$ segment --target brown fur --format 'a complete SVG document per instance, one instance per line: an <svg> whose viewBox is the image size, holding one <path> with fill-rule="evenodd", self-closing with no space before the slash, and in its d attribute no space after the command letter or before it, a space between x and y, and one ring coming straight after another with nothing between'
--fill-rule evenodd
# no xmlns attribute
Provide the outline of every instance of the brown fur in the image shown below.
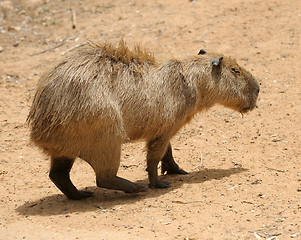
<svg viewBox="0 0 301 240"><path fill-rule="evenodd" d="M73 159L79 157L90 163L96 172L98 185L108 187L100 182L108 181L116 176L119 165L121 144L127 141L146 140L148 149L148 168L151 186L158 187L165 187L158 179L156 170L158 162L163 158L169 143L170 138L197 113L210 108L215 104L221 104L243 113L254 108L259 90L258 84L251 74L238 65L235 60L224 56L222 60L218 66L212 66L212 61L221 57L221 54L209 54L191 57L181 60L170 60L163 64L158 64L152 55L138 47L131 51L122 40L117 48L110 44L101 45L92 43L68 57L54 68L42 76L39 82L28 118L31 129L31 140L54 159L63 157ZM239 70L240 74L233 72L234 68ZM124 190L123 186L118 188L108 186L112 188Z"/></svg>

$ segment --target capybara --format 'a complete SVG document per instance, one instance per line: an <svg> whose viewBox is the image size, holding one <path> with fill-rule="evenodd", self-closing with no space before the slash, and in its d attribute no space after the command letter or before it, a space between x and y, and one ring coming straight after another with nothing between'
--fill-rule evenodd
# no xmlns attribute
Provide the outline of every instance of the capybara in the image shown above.
<svg viewBox="0 0 301 240"><path fill-rule="evenodd" d="M121 144L128 141L145 140L147 145L147 168L150 188L169 188L169 183L158 178L158 163L162 160L162 172L170 174L186 174L173 159L170 140L182 126L188 123L195 114L208 109L216 104L221 104L242 113L246 113L255 107L259 91L259 85L252 75L230 58L217 53L207 53L204 49L195 55L181 60L172 59L162 64L158 63L152 55L140 47L129 49L123 40L116 47L110 43L102 44L91 43L79 49L41 77L27 120L31 130L31 141L51 157L51 166L49 175L54 184L70 199L80 199L92 196L90 191L78 191L71 181L69 176L74 160L78 157L89 163L95 171L97 186L112 189L121 190L127 193L134 193L147 190L144 185L134 183L116 176L120 163Z"/></svg>

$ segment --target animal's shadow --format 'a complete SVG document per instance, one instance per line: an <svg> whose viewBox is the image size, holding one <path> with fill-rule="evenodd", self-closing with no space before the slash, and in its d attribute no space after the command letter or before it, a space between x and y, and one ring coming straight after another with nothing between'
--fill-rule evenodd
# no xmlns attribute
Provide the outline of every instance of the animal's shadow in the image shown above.
<svg viewBox="0 0 301 240"><path fill-rule="evenodd" d="M196 183L201 183L215 179L217 180L249 170L244 168L231 168L229 169L207 169L200 171L191 173L187 175L174 175L160 176L171 183L171 187L167 189L154 189L156 190L149 189L145 192L131 195L118 191L102 189L91 187L86 188L87 190L94 191L94 197L79 201L69 200L63 195L59 194L45 197L36 201L27 202L24 204L16 208L16 210L19 214L27 216L32 215L48 216L55 215L66 215L75 212L102 211L106 211L106 209L113 209L114 206L130 204L140 201L147 198L154 198L179 188L185 183L191 184ZM138 182L147 184L148 180L146 179Z"/></svg>

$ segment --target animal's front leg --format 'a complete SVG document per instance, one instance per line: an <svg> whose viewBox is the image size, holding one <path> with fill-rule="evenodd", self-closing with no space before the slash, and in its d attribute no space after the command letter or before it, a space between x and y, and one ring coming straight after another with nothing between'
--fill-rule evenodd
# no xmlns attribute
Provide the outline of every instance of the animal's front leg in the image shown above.
<svg viewBox="0 0 301 240"><path fill-rule="evenodd" d="M170 186L168 182L161 180L158 179L158 164L159 162L163 157L166 151L169 142L167 139L163 138L157 138L148 142L147 146L148 150L147 157L147 168L149 180L149 187L152 188L169 188Z"/></svg>
<svg viewBox="0 0 301 240"><path fill-rule="evenodd" d="M161 160L162 163L161 170L162 175L164 175L166 171L166 174L188 174L187 172L180 168L176 162L174 160L172 153L172 148L170 143L169 143L165 154Z"/></svg>

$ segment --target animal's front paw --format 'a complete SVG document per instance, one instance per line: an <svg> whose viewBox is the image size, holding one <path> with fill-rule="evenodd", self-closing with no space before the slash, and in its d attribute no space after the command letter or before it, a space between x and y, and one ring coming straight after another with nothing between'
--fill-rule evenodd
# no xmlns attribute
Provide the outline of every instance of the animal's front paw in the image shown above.
<svg viewBox="0 0 301 240"><path fill-rule="evenodd" d="M161 169L161 171L162 175L167 174L177 174L181 175L190 174L184 170L180 168L179 167L177 164L173 165L162 164Z"/></svg>

